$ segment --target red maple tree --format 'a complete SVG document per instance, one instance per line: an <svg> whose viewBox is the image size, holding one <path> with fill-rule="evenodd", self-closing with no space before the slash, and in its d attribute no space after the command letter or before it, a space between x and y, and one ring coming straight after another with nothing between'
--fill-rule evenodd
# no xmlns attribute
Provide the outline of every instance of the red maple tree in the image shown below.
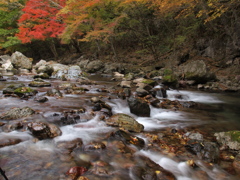
<svg viewBox="0 0 240 180"><path fill-rule="evenodd" d="M34 0L28 0L24 8L22 9L23 13L21 17L20 17L18 21L19 25L19 33L15 35L23 42L21 43L28 43L32 41L34 39L40 40L44 40L48 38L54 38L58 37L59 34L61 34L65 27L65 24L61 21L61 17L60 16L56 16L59 11L65 4L65 0L40 0L42 1Z"/></svg>

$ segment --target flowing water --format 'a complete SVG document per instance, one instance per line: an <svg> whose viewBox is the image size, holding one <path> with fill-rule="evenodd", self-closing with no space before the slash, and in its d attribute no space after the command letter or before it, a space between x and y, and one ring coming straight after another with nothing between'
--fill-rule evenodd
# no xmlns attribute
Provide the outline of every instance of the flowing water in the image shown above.
<svg viewBox="0 0 240 180"><path fill-rule="evenodd" d="M150 117L138 117L131 113L126 101L115 97L108 93L96 90L103 87L108 89L112 86L116 85L116 82L112 82L108 76L104 76L93 75L90 79L98 81L98 85L92 87L90 91L80 95L74 95L64 94L63 98L48 97L49 101L42 103L35 102L33 99L25 100L13 97L4 97L1 90L0 92L0 113L5 112L11 108L16 107L30 107L40 113L28 118L22 119L26 121L30 119L43 120L50 122L56 122L59 117L54 115L60 114L65 110L78 109L83 106L87 109L86 113L81 115L81 118L78 124L63 126L61 127L62 135L51 140L36 141L27 130L7 132L0 131L0 142L9 137L22 139L24 141L16 145L0 148L0 166L6 173L10 180L16 180L67 179L65 174L69 168L77 164L66 157L61 158L55 145L56 143L64 140L69 141L79 137L83 140L83 144L87 144L93 141L104 139L108 134L114 131L113 127L106 126L105 121L100 121L98 115L92 116L88 104L91 97L99 96L106 97L110 96L113 98L105 98L106 102L112 107L113 114L118 113L123 113L128 114L135 118L138 122L144 125L144 132L160 132L166 129L173 129L196 128L203 131L212 132L216 132L232 130L240 130L240 99L239 94L214 93L210 93L198 91L187 91L167 90L169 100L175 100L177 96L179 101L193 101L200 104L199 108L182 111L177 111L162 109L151 107L151 113ZM152 150L143 149L135 153L135 155L142 155L147 157L167 170L174 174L175 178L180 180L199 179L194 173L194 170L187 165L185 161L178 160L170 155L150 151ZM128 164L134 163L129 158L119 154L109 155L112 152L103 151L99 154L80 152L76 155L79 160L87 160L95 157L108 162L114 170L115 174L111 176L103 176L99 179L138 179L132 175ZM223 170L217 167L211 168L206 167L201 161L196 161L203 171L208 174L210 179L218 179ZM10 84L23 83L27 85L32 79L30 76L18 76L18 81L5 81L0 82L0 89L2 89ZM52 87L45 87L43 88L36 88L39 95L43 94ZM48 80L55 86L62 82L58 80ZM138 134L134 134L145 140L147 145L147 138ZM96 176L91 176L91 180L98 179ZM106 143L110 148L113 144ZM4 178L0 174L0 180ZM5 74L6 77L12 74ZM230 176L225 179L231 179Z"/></svg>

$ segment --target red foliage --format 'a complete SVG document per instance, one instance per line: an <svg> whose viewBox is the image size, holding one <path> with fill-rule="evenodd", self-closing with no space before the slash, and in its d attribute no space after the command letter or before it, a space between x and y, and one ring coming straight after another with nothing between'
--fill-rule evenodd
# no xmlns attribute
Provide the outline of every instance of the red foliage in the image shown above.
<svg viewBox="0 0 240 180"><path fill-rule="evenodd" d="M55 38L60 34L61 34L65 27L65 26L64 22L63 24L60 18L56 16L59 11L65 4L65 0L54 0L54 1L44 0L38 1L40 0L28 0L24 8L21 10L24 12L18 21L19 23L19 33L15 35L23 42L21 43L27 43L32 41L33 39L44 40L47 38Z"/></svg>

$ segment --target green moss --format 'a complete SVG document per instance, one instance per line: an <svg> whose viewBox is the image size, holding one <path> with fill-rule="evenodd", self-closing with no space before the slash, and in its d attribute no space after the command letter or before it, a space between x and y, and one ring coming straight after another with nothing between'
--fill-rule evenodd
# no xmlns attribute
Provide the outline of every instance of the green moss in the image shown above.
<svg viewBox="0 0 240 180"><path fill-rule="evenodd" d="M172 70L168 69L164 69L164 74L165 76L170 75L174 74L173 73Z"/></svg>
<svg viewBox="0 0 240 180"><path fill-rule="evenodd" d="M21 87L16 89L15 88L14 93L30 93L34 91L34 90L28 87Z"/></svg>
<svg viewBox="0 0 240 180"><path fill-rule="evenodd" d="M239 142L240 144L240 131L230 131L226 133L229 135L230 135L232 140L235 141Z"/></svg>
<svg viewBox="0 0 240 180"><path fill-rule="evenodd" d="M155 81L150 79L144 79L142 82L142 83L149 84L155 83Z"/></svg>

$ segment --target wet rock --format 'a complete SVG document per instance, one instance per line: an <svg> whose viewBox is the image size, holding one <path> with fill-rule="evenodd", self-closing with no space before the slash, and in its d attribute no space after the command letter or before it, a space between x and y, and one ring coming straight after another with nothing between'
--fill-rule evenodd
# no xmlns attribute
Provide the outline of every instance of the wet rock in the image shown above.
<svg viewBox="0 0 240 180"><path fill-rule="evenodd" d="M100 160L96 161L91 163L92 166L89 170L91 173L96 175L102 177L101 180L104 177L109 177L114 173L112 172L113 170L112 166L108 163Z"/></svg>
<svg viewBox="0 0 240 180"><path fill-rule="evenodd" d="M25 85L23 84L19 84L15 85L10 85L3 89L3 94L9 95L14 94L14 90L19 89L17 88L25 87Z"/></svg>
<svg viewBox="0 0 240 180"><path fill-rule="evenodd" d="M44 96L38 96L34 98L34 101L41 102L39 103L43 103L49 100L48 99L48 98Z"/></svg>
<svg viewBox="0 0 240 180"><path fill-rule="evenodd" d="M15 145L21 142L22 142L22 140L17 138L9 138L11 137L7 138L1 139L0 144L0 148L3 147L13 145Z"/></svg>
<svg viewBox="0 0 240 180"><path fill-rule="evenodd" d="M148 103L140 98L135 97L131 96L127 101L128 101L128 104L130 108L130 112L138 116L146 117L150 117L150 108Z"/></svg>
<svg viewBox="0 0 240 180"><path fill-rule="evenodd" d="M157 85L156 81L151 79L147 79L143 78L144 79L139 78L138 81L139 83L140 82L153 87ZM134 82L136 82L135 80ZM139 81L139 80L140 80L141 81Z"/></svg>
<svg viewBox="0 0 240 180"><path fill-rule="evenodd" d="M199 158L205 160L205 161L214 163L218 162L220 156L219 149L218 145L216 143L212 142L199 142L194 140L187 143L189 144L185 146L189 152L190 151L193 154L197 155Z"/></svg>
<svg viewBox="0 0 240 180"><path fill-rule="evenodd" d="M159 108L160 106L160 100L156 98L153 98L149 99L150 104L154 107Z"/></svg>
<svg viewBox="0 0 240 180"><path fill-rule="evenodd" d="M141 83L137 83L136 86L138 88L144 89L145 90L149 92L151 89L152 91L153 86L140 82Z"/></svg>
<svg viewBox="0 0 240 180"><path fill-rule="evenodd" d="M43 139L47 139L56 137L61 135L62 133L58 126L56 126L56 125L43 122L32 122L28 124L28 128L35 137L41 140Z"/></svg>
<svg viewBox="0 0 240 180"><path fill-rule="evenodd" d="M36 75L32 78L36 79L40 78L41 79L49 79L51 77L46 73L41 73Z"/></svg>
<svg viewBox="0 0 240 180"><path fill-rule="evenodd" d="M74 87L70 88L66 88L64 92L67 94L82 94L86 92L87 91L89 91L89 89L84 87Z"/></svg>
<svg viewBox="0 0 240 180"><path fill-rule="evenodd" d="M49 90L48 90L46 95L48 96L59 97L63 97L63 96L60 90L54 88Z"/></svg>
<svg viewBox="0 0 240 180"><path fill-rule="evenodd" d="M240 174L240 154L238 154L235 158L233 164L233 166L235 170L237 173L238 174Z"/></svg>
<svg viewBox="0 0 240 180"><path fill-rule="evenodd" d="M204 147L204 148L201 153L201 157L202 159L208 161L206 162L211 162L215 163L218 162L219 158L219 147L216 143L212 142L205 142L203 143Z"/></svg>
<svg viewBox="0 0 240 180"><path fill-rule="evenodd" d="M8 77L7 80L18 80L18 77L14 76L10 76L12 77Z"/></svg>
<svg viewBox="0 0 240 180"><path fill-rule="evenodd" d="M32 69L32 59L28 58L21 53L17 51L16 52L12 54L11 59L11 61L14 67L18 69L18 68L27 69L29 70Z"/></svg>
<svg viewBox="0 0 240 180"><path fill-rule="evenodd" d="M157 86L159 87L156 87L151 90L151 94L155 97L156 96L162 98L166 98L167 96L167 92L165 87Z"/></svg>
<svg viewBox="0 0 240 180"><path fill-rule="evenodd" d="M56 146L61 153L64 154L69 154L76 148L82 147L83 143L81 138L76 138L76 139L69 141L60 141L56 143Z"/></svg>
<svg viewBox="0 0 240 180"><path fill-rule="evenodd" d="M22 126L24 126L22 121L12 121L4 125L2 129L3 129L4 132L10 132L15 130L19 130L20 129L24 127Z"/></svg>
<svg viewBox="0 0 240 180"><path fill-rule="evenodd" d="M112 113L111 110L107 109L108 108L103 108L99 111L100 119L103 120L104 120L110 117L111 115L112 117Z"/></svg>
<svg viewBox="0 0 240 180"><path fill-rule="evenodd" d="M137 88L136 91L137 96L140 97L144 97L150 94L149 93L147 90L146 90L142 88Z"/></svg>
<svg viewBox="0 0 240 180"><path fill-rule="evenodd" d="M160 104L160 108L167 109L175 109L173 110L180 109L182 107L179 101L175 100L176 101L172 101L168 99L163 99L161 103Z"/></svg>
<svg viewBox="0 0 240 180"><path fill-rule="evenodd" d="M8 111L4 113L0 116L0 119L11 120L12 120L16 119L30 116L34 114L35 112L34 110L28 107L25 107L21 108L13 108Z"/></svg>
<svg viewBox="0 0 240 180"><path fill-rule="evenodd" d="M45 81L39 78L36 79L28 84L30 85L28 86L33 87L50 87L51 85L51 83Z"/></svg>
<svg viewBox="0 0 240 180"><path fill-rule="evenodd" d="M183 108L192 108L197 107L198 104L196 102L190 101L181 101L179 102Z"/></svg>
<svg viewBox="0 0 240 180"><path fill-rule="evenodd" d="M63 115L60 120L62 125L65 125L76 124L79 119L80 121L79 111L75 110L77 111L65 111L63 114Z"/></svg>
<svg viewBox="0 0 240 180"><path fill-rule="evenodd" d="M92 81L85 77L81 77L79 78L75 81L79 83L77 84L84 85L94 85L97 83L94 81Z"/></svg>
<svg viewBox="0 0 240 180"><path fill-rule="evenodd" d="M135 166L131 168L131 172L134 178L134 179L145 180L157 180L161 179L166 180L174 180L176 179L173 174L168 171L167 171L157 164L148 158L143 156L137 156L135 161L136 161L138 165L135 165Z"/></svg>
<svg viewBox="0 0 240 180"><path fill-rule="evenodd" d="M95 103L94 104L94 106L93 109L92 107L93 111L99 111L103 108L105 108L109 110L110 112L112 109L112 107L105 102L103 101L98 97L93 97L91 98L91 102Z"/></svg>
<svg viewBox="0 0 240 180"><path fill-rule="evenodd" d="M229 131L227 132L223 132L215 133L214 135L219 143L223 146L228 146L230 149L235 150L240 150L240 131Z"/></svg>
<svg viewBox="0 0 240 180"><path fill-rule="evenodd" d="M136 121L135 119L128 115L120 113L116 114L115 114L108 119L106 120L106 124L110 126L119 127L129 131L136 132L142 132L144 128L144 126Z"/></svg>
<svg viewBox="0 0 240 180"><path fill-rule="evenodd" d="M65 173L70 176L72 180L76 180L79 176L83 175L84 173L88 171L85 167L82 167L76 166L71 168Z"/></svg>
<svg viewBox="0 0 240 180"><path fill-rule="evenodd" d="M120 140L127 144L131 144L134 145L140 149L144 148L145 144L144 140L136 136L134 136L127 132L122 130L119 130L113 133L112 134L111 136L118 140Z"/></svg>
<svg viewBox="0 0 240 180"><path fill-rule="evenodd" d="M20 87L14 90L14 94L18 95L20 97L30 97L35 95L39 92L36 90L34 90L29 87Z"/></svg>

